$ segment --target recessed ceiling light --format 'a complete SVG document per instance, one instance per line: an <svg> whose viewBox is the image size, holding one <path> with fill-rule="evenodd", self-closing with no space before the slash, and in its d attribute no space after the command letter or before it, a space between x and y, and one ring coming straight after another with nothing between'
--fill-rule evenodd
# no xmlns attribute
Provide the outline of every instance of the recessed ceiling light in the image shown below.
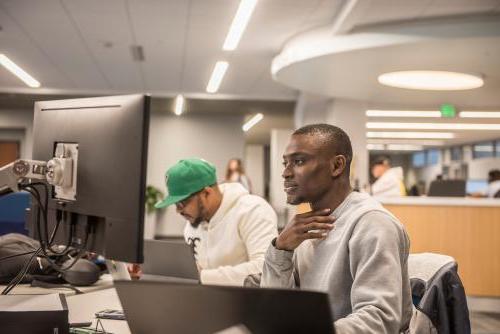
<svg viewBox="0 0 500 334"><path fill-rule="evenodd" d="M224 61L218 61L215 66L207 86L205 90L209 93L213 93L217 92L228 67L228 62Z"/></svg>
<svg viewBox="0 0 500 334"><path fill-rule="evenodd" d="M15 75L24 82L28 86L33 88L37 88L41 86L40 82L39 82L16 64L6 56L4 54L0 54L0 64L2 65L8 70Z"/></svg>
<svg viewBox="0 0 500 334"><path fill-rule="evenodd" d="M458 114L462 118L500 118L500 111L463 111Z"/></svg>
<svg viewBox="0 0 500 334"><path fill-rule="evenodd" d="M366 135L369 138L406 138L439 139L450 139L455 137L454 133L442 132L367 132Z"/></svg>
<svg viewBox="0 0 500 334"><path fill-rule="evenodd" d="M174 111L177 116L179 116L183 113L184 109L185 97L184 99L183 95L180 94L176 96L175 101L175 111Z"/></svg>
<svg viewBox="0 0 500 334"><path fill-rule="evenodd" d="M366 110L366 116L371 117L414 117L437 118L441 118L441 111L427 111L405 110Z"/></svg>
<svg viewBox="0 0 500 334"><path fill-rule="evenodd" d="M242 130L246 132L255 125L263 119L263 115L262 113L258 113L251 118L242 126Z"/></svg>
<svg viewBox="0 0 500 334"><path fill-rule="evenodd" d="M373 129L402 129L400 130L408 129L431 130L489 130L487 131L496 130L500 130L500 124L484 124L462 123L411 123L389 122L366 122L366 128Z"/></svg>
<svg viewBox="0 0 500 334"><path fill-rule="evenodd" d="M257 0L241 0L238 9L230 27L228 34L223 45L223 50L227 51L231 51L235 50L238 44L249 21L255 7L257 3Z"/></svg>
<svg viewBox="0 0 500 334"><path fill-rule="evenodd" d="M393 87L409 89L426 90L467 90L481 87L484 83L483 79L477 76L458 72L436 71L399 71L381 74L378 78L378 82L384 85Z"/></svg>

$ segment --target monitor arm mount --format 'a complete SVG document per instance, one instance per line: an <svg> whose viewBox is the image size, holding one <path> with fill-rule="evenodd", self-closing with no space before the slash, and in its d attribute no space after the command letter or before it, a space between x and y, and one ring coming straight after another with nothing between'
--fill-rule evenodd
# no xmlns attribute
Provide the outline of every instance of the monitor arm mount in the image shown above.
<svg viewBox="0 0 500 334"><path fill-rule="evenodd" d="M27 180L39 180L44 181L56 187L56 198L63 200L74 200L76 193L76 167L78 144L70 144L58 143L55 152L55 157L47 162L37 160L19 159L0 168L0 195L12 192L19 192L19 183Z"/></svg>

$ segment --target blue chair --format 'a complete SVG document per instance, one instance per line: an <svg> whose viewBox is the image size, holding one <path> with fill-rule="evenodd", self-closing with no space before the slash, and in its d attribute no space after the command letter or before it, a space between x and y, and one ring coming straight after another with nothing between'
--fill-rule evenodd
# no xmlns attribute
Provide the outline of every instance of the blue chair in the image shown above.
<svg viewBox="0 0 500 334"><path fill-rule="evenodd" d="M20 192L12 193L0 197L0 235L11 233L16 233L28 235L28 231L26 228L26 209L30 207L30 193L22 191Z"/></svg>

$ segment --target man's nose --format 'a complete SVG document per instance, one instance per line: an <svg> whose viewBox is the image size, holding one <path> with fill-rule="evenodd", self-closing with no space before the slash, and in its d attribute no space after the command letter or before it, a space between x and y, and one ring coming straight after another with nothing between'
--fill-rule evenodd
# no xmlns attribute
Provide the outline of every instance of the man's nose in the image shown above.
<svg viewBox="0 0 500 334"><path fill-rule="evenodd" d="M282 173L282 177L285 179L287 179L293 176L293 174L290 167L288 166L289 165L285 166L283 171Z"/></svg>

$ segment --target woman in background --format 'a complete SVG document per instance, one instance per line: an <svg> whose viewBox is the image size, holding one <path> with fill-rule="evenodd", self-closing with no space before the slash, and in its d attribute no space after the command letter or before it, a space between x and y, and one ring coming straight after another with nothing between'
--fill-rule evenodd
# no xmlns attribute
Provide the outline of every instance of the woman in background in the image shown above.
<svg viewBox="0 0 500 334"><path fill-rule="evenodd" d="M227 167L226 173L225 182L238 182L244 186L250 193L252 192L251 187L251 183L249 179L245 174L241 159L234 158L229 161Z"/></svg>

